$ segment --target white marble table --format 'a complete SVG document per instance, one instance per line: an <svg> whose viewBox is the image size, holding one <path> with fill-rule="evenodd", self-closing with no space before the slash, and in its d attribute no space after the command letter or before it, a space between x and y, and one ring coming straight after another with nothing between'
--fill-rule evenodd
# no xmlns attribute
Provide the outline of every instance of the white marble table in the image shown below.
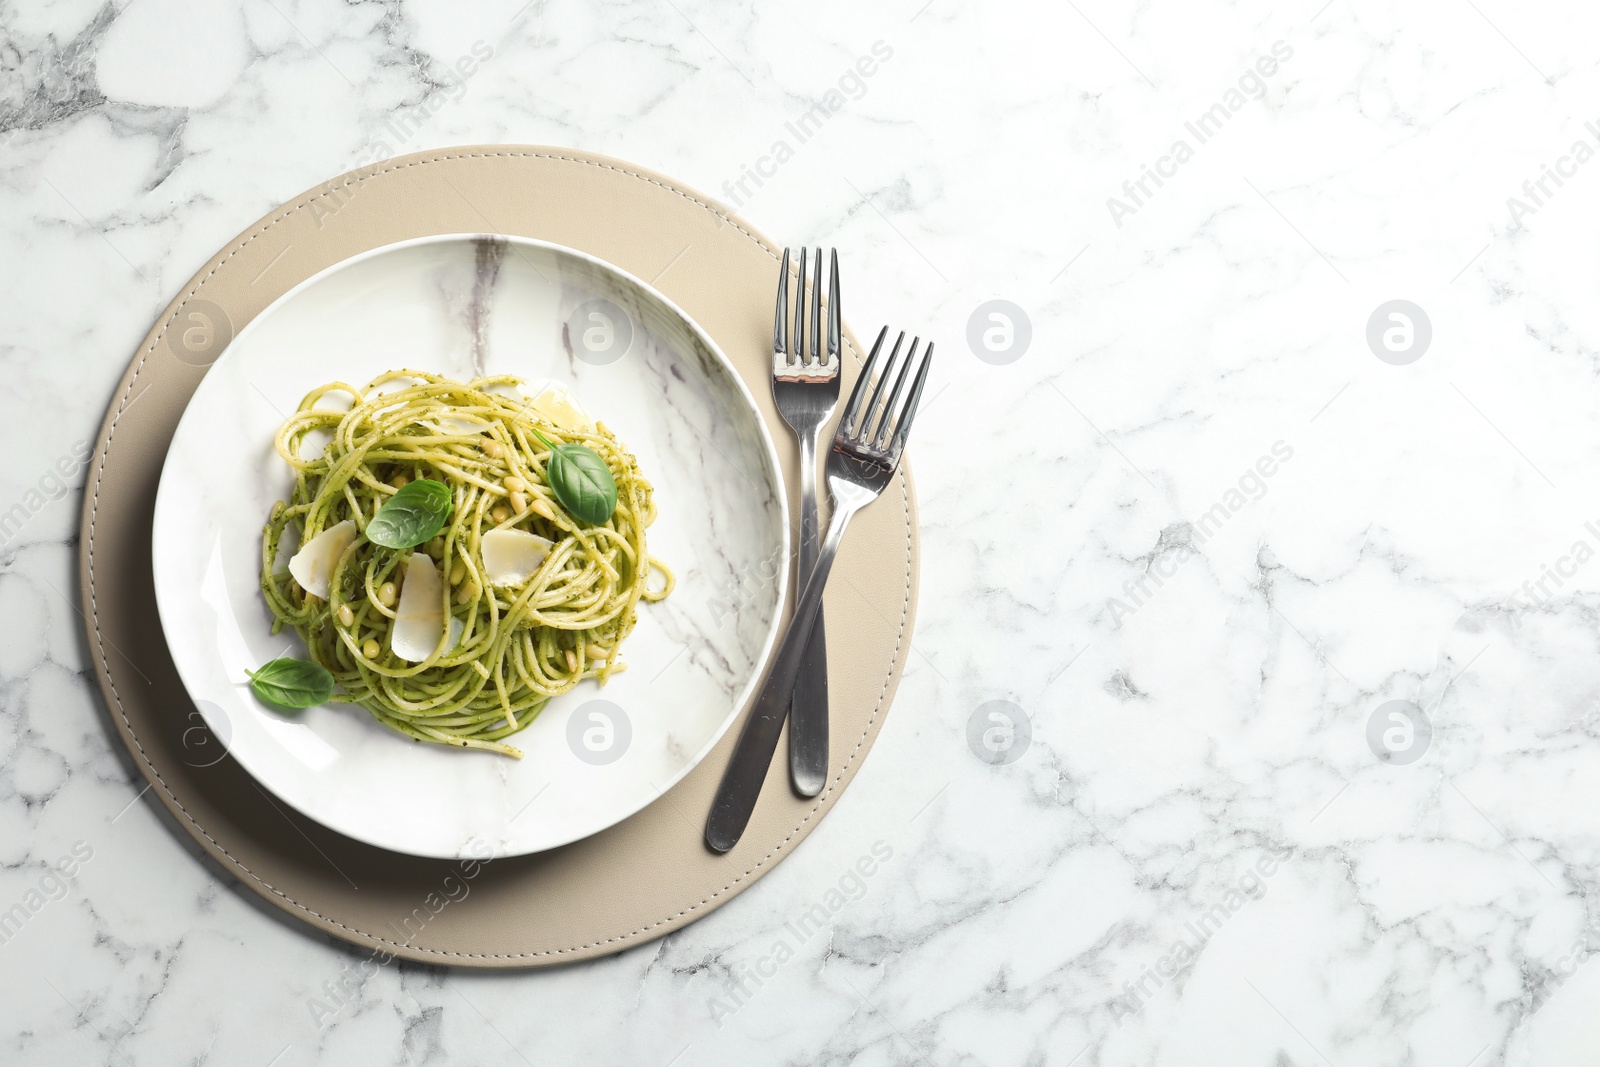
<svg viewBox="0 0 1600 1067"><path fill-rule="evenodd" d="M759 15L708 3L371 3L64 0L0 6L0 362L6 449L0 490L0 1062L36 1064L879 1064L1552 1066L1595 1062L1600 812L1600 431L1593 422L1600 354L1596 18L1491 0L1426 3L932 3L765 5ZM779 239L841 247L853 323L920 326L942 353L913 449L924 519L923 592L913 656L881 740L837 812L769 878L701 923L615 958L539 974L482 974L393 965L366 976L357 955L292 925L201 864L127 777L104 724L72 603L83 460L116 378L159 309L221 242L287 196L356 164L425 147L486 140L577 145L652 165L727 201Z"/></svg>

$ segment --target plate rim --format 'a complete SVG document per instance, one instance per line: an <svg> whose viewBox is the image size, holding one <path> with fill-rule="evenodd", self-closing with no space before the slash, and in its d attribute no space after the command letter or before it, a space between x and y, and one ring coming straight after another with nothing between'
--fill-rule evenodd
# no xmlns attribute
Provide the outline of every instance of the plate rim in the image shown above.
<svg viewBox="0 0 1600 1067"><path fill-rule="evenodd" d="M256 326L305 290L360 262L413 247L475 241L487 241L532 247L575 258L638 289L681 322L712 355L752 415L760 444L772 474L777 503L780 548L785 565L777 568L775 609L749 678L730 703L730 710L699 749L643 803L601 825L531 848L520 845L507 847L497 839L494 855L503 858L541 854L581 841L619 825L657 802L701 764L743 714L764 678L786 616L792 551L788 481L767 421L762 415L750 387L714 338L684 309L649 282L622 267L593 254L558 242L521 235L478 231L455 231L418 236L374 246L335 262L299 282L261 308L206 367L200 382L189 396L163 454L153 504L150 553L155 600L164 644L171 653L159 546L170 459L195 408L195 400L207 377ZM459 849L431 849L372 840L305 809L225 743L225 750L249 777L304 817L332 831L369 847L425 859L460 860L465 854ZM189 699L213 733L222 736L205 701L195 698L196 689L177 655L172 655L173 667Z"/></svg>

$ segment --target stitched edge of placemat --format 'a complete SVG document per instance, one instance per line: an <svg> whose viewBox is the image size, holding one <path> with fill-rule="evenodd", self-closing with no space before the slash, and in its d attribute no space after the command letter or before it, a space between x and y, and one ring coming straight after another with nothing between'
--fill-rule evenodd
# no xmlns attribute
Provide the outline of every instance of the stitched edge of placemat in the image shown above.
<svg viewBox="0 0 1600 1067"><path fill-rule="evenodd" d="M564 948L522 953L467 953L427 948L393 941L327 916L293 898L257 874L203 828L173 792L150 759L131 724L111 672L100 625L94 567L99 492L116 429L144 365L188 301L195 297L203 284L248 245L283 220L336 192L398 170L466 158L530 158L570 162L612 171L655 185L702 208L740 232L776 263L780 261L772 246L717 206L665 180L634 169L618 161L534 149L502 151L449 149L346 174L342 180L303 197L240 236L230 252L194 281L148 340L100 434L105 443L97 458L92 491L86 502L85 530L87 625L91 628L101 675L118 712L124 732L136 749L147 778L159 786L186 822L232 865L285 905L368 941L394 946L406 953L438 958L527 959L564 955L627 942L688 915L720 897L769 864L819 812L858 757L883 708L906 637L912 593L912 490L906 462L897 474L902 490L906 533L905 584L894 650L870 716L843 764L798 823L773 848L717 890L679 911L620 935ZM848 336L843 341L859 368L863 359Z"/></svg>

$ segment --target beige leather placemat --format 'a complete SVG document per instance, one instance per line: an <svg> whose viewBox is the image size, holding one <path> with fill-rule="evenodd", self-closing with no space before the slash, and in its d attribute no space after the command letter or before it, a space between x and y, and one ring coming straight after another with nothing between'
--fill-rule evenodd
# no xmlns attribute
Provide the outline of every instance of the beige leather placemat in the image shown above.
<svg viewBox="0 0 1600 1067"><path fill-rule="evenodd" d="M712 202L652 172L604 157L565 149L499 146L451 148L402 157L353 172L297 197L231 240L180 292L138 349L105 417L85 492L79 577L89 645L112 720L156 796L186 832L247 887L298 919L374 952L430 963L491 967L539 966L608 954L690 923L742 891L789 853L838 801L880 729L909 647L917 577L916 509L907 472L854 521L836 563L827 597L832 705L831 777L820 797L804 801L791 793L781 747L749 829L733 853L717 857L702 842L703 823L739 726L681 783L641 813L600 835L550 853L481 863L427 860L393 854L352 841L292 812L254 782L206 730L175 673L157 617L152 580L151 521L159 473L178 419L209 363L247 322L296 283L358 252L434 233L493 232L541 238L589 252L653 283L715 337L756 396L787 469L793 507L797 448L770 402L769 366L776 251L771 242ZM860 346L846 333L845 390L863 360Z"/></svg>

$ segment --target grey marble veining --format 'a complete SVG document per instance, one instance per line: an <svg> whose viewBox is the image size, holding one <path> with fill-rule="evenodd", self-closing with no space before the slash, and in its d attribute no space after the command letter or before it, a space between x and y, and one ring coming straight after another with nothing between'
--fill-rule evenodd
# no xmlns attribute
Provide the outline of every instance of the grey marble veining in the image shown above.
<svg viewBox="0 0 1600 1067"><path fill-rule="evenodd" d="M1600 544L1597 281L1596 15L1575 5L1411 4L828 3L797 8L635 3L12 3L0 3L0 357L8 458L0 470L0 1059L7 1063L415 1064L498 1062L1089 1065L1578 1065L1594 1060L1600 786ZM840 247L847 314L864 335L886 322L935 337L941 354L913 444L924 548L918 627L894 713L850 793L804 846L751 891L681 933L603 961L523 976L383 966L293 927L214 875L157 817L105 732L71 600L85 449L131 351L177 286L242 226L293 194L360 163L426 147L481 141L569 144L642 162L723 200L783 241Z"/></svg>

